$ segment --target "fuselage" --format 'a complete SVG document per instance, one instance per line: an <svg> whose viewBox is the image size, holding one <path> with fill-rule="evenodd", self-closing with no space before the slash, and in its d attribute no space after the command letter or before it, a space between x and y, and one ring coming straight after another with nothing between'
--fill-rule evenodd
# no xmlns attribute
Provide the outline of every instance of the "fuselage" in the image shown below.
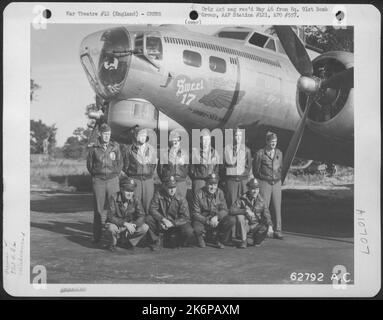
<svg viewBox="0 0 383 320"><path fill-rule="evenodd" d="M296 85L299 75L280 46L279 40L271 35L249 33L246 39L236 40L192 32L186 29L172 26L156 27L130 26L110 31L109 40L103 42L94 40L102 38L102 34L95 34L85 39L82 45L82 53L86 45L93 50L93 63L98 71L91 82L97 94L101 95L110 102L111 108L117 101L137 99L150 102L156 108L188 130L200 128L232 128L241 124L246 130L247 143L260 147L264 142L264 135L267 130L274 130L279 136L281 150L285 149L301 117L297 103L297 90ZM321 159L346 164L351 151L349 146L353 144L352 137L341 137L332 141L308 129L297 155L311 159ZM109 61L102 65L102 59ZM92 71L87 74L91 79ZM328 152L332 149L338 152Z"/></svg>

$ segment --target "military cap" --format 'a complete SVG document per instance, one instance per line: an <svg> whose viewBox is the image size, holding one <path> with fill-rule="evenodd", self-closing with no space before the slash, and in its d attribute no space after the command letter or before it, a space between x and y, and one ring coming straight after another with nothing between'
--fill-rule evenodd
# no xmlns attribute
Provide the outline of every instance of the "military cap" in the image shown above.
<svg viewBox="0 0 383 320"><path fill-rule="evenodd" d="M236 134L238 132L243 132L245 129L241 126L237 126L233 128L233 133Z"/></svg>
<svg viewBox="0 0 383 320"><path fill-rule="evenodd" d="M134 191L136 187L136 183L133 179L126 177L122 177L120 180L120 190L123 191Z"/></svg>
<svg viewBox="0 0 383 320"><path fill-rule="evenodd" d="M208 175L206 179L206 183L209 184L217 184L219 179L220 178L216 175L218 174L212 173Z"/></svg>
<svg viewBox="0 0 383 320"><path fill-rule="evenodd" d="M249 180L246 185L248 189L254 189L259 188L259 184L257 180L258 179L253 178Z"/></svg>
<svg viewBox="0 0 383 320"><path fill-rule="evenodd" d="M106 123L104 123L100 126L99 130L101 133L106 132L110 132L111 130L110 126Z"/></svg>
<svg viewBox="0 0 383 320"><path fill-rule="evenodd" d="M173 188L177 186L176 181L177 180L173 177L175 176L171 176L163 180L163 185L168 188Z"/></svg>
<svg viewBox="0 0 383 320"><path fill-rule="evenodd" d="M202 131L201 129L200 135L201 137L208 136L210 137L211 135L211 133L209 129L203 129Z"/></svg>
<svg viewBox="0 0 383 320"><path fill-rule="evenodd" d="M137 125L135 126L131 129L134 136L137 137L139 133L143 133L147 134L147 132L145 128L141 128Z"/></svg>
<svg viewBox="0 0 383 320"><path fill-rule="evenodd" d="M170 132L169 137L169 141L178 140L180 140L181 136L180 136L179 132L178 132L174 130Z"/></svg>
<svg viewBox="0 0 383 320"><path fill-rule="evenodd" d="M270 141L276 139L277 139L277 135L274 133L269 131L268 133L267 131L266 137L266 141Z"/></svg>

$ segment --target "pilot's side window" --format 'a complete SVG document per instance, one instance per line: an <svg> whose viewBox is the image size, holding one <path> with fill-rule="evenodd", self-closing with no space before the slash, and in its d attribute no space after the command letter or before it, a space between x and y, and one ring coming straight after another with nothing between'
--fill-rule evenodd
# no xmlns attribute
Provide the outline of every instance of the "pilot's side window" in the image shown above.
<svg viewBox="0 0 383 320"><path fill-rule="evenodd" d="M275 43L273 39L269 39L266 44L265 47L266 48L272 50L272 51L276 51Z"/></svg>
<svg viewBox="0 0 383 320"><path fill-rule="evenodd" d="M143 48L144 38L142 34L138 35L137 35L135 39L135 49L137 53L142 54L143 52Z"/></svg>
<svg viewBox="0 0 383 320"><path fill-rule="evenodd" d="M209 66L212 71L220 73L225 73L226 71L226 62L224 59L217 57L212 56L210 57L209 58Z"/></svg>
<svg viewBox="0 0 383 320"><path fill-rule="evenodd" d="M262 47L262 49L269 38L267 36L254 32L254 33L249 40L249 43L259 47Z"/></svg>
<svg viewBox="0 0 383 320"><path fill-rule="evenodd" d="M202 58L201 55L197 52L186 50L184 50L183 53L183 60L185 64L191 66L196 67L200 67L202 62Z"/></svg>
<svg viewBox="0 0 383 320"><path fill-rule="evenodd" d="M147 37L146 42L146 48L148 56L155 60L162 60L162 54L163 52L161 39L158 37Z"/></svg>

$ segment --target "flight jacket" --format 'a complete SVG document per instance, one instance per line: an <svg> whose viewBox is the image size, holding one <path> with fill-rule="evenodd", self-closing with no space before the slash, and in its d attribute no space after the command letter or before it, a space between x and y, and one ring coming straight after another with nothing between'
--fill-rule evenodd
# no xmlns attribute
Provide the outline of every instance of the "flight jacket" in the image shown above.
<svg viewBox="0 0 383 320"><path fill-rule="evenodd" d="M104 151L103 147L99 139L92 147L90 147L87 158L87 168L90 174L94 177L96 177L104 180L111 179L118 176L121 171L123 163L119 144L117 142L111 141L107 144L107 149Z"/></svg>

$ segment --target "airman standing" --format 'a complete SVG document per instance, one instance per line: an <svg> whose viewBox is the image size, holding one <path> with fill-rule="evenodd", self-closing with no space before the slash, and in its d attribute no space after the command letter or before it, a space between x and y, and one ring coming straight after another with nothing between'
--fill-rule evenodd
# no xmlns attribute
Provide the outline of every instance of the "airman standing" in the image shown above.
<svg viewBox="0 0 383 320"><path fill-rule="evenodd" d="M87 168L92 177L92 184L94 200L93 243L99 243L102 236L102 229L105 224L106 216L104 210L105 200L119 191L119 181L118 177L122 168L122 160L120 148L118 143L111 140L111 128L106 124L102 124L100 127L100 136L94 145L90 147L87 158Z"/></svg>
<svg viewBox="0 0 383 320"><path fill-rule="evenodd" d="M176 179L177 189L177 193L181 195L184 198L186 198L187 190L187 184L186 180L188 173L189 165L188 152L182 149L180 142L181 142L181 137L179 133L175 131L172 131L169 136L169 141L170 147L167 151L168 157L168 163L166 164L161 162L158 164L157 171L158 175L162 181L168 180L172 176Z"/></svg>
<svg viewBox="0 0 383 320"><path fill-rule="evenodd" d="M220 167L220 161L219 156L215 149L211 145L211 135L209 130L205 129L201 131L201 139L202 141L200 149L193 149L192 154L192 159L191 163L189 167L189 175L192 181L192 190L194 195L201 187L205 186L207 177L213 173L217 176L219 175Z"/></svg>
<svg viewBox="0 0 383 320"><path fill-rule="evenodd" d="M148 136L146 129L142 129L136 128L134 131L134 142L123 149L123 172L130 178L134 179L137 185L135 192L136 198L141 200L144 209L147 215L148 214L150 203L154 193L154 182L153 177L157 162L157 151L152 145L147 142Z"/></svg>
<svg viewBox="0 0 383 320"><path fill-rule="evenodd" d="M235 201L243 194L246 192L246 184L250 177L250 173L252 164L252 158L250 149L245 145L245 141L243 139L244 130L239 128L234 128L234 145L227 144L225 148L225 164L224 168L225 180L225 195L228 207L230 208Z"/></svg>
<svg viewBox="0 0 383 320"><path fill-rule="evenodd" d="M275 215L275 219L274 238L282 240L283 239L282 232L281 205L281 178L283 161L282 156L282 152L276 148L277 142L277 135L269 131L266 135L266 146L263 148L257 151L254 162L253 171L254 176L258 179L260 186L260 193L265 202L266 206L269 207L271 202L272 202ZM270 226L270 232L274 229Z"/></svg>

